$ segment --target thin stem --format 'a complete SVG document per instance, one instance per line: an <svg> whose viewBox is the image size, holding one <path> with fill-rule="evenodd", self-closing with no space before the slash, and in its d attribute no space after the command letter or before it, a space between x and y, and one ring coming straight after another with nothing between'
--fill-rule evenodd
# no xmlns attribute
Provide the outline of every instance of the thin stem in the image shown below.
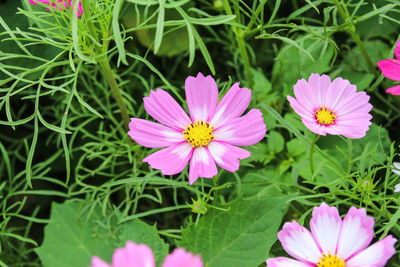
<svg viewBox="0 0 400 267"><path fill-rule="evenodd" d="M93 43L97 56L96 60L98 64L99 64L103 74L105 77L109 86L110 86L113 96L115 99L120 110L125 129L130 129L128 128L129 122L129 118L126 106L123 99L120 89L117 82L115 78L106 53L108 50L109 40L103 38L102 48L100 48ZM88 28L90 33L95 40L99 40L94 26L92 21L88 19ZM88 14L88 7L84 3L83 7L86 14Z"/></svg>
<svg viewBox="0 0 400 267"><path fill-rule="evenodd" d="M114 97L120 110L122 118L124 123L124 128L128 129L129 122L129 118L126 106L125 104L117 82L114 76L110 65L108 60L106 59L102 60L98 61L98 62L107 81L110 87Z"/></svg>
<svg viewBox="0 0 400 267"><path fill-rule="evenodd" d="M373 74L374 72L376 76L380 76L376 69L374 64L373 63L367 52L364 45L359 36L356 32L356 29L353 23L352 25L346 28L354 40L357 46L360 50L362 55L367 63L368 67ZM348 22L346 21L349 20L350 16L348 11L345 5L343 5L338 1L340 0L334 0L335 5L338 9L340 15L344 21L344 22Z"/></svg>
<svg viewBox="0 0 400 267"><path fill-rule="evenodd" d="M314 170L315 170L313 158L314 148L315 144L318 139L319 135L317 134L316 133L312 141L310 148L309 156L310 164L311 173L312 175L314 174Z"/></svg>
<svg viewBox="0 0 400 267"><path fill-rule="evenodd" d="M349 158L347 171L350 175L351 172L352 162L352 154L353 148L352 143L352 139L348 138L347 140L348 150L348 154Z"/></svg>
<svg viewBox="0 0 400 267"><path fill-rule="evenodd" d="M248 54L246 48L246 44L244 40L245 35L243 30L233 25L232 24L232 29L235 34L239 49L240 55L241 55L244 67L246 79L249 87L251 88L253 85L253 76L251 70L250 62ZM225 10L225 12L229 15L233 15L233 13L228 0L224 0L223 2ZM236 22L240 24L240 15L239 6L238 8L239 3L237 1L235 5L235 10Z"/></svg>

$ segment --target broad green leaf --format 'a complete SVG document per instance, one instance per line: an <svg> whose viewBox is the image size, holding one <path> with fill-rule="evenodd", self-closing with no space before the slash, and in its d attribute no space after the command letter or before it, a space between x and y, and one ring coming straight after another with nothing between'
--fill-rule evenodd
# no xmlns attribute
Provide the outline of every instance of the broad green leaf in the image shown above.
<svg viewBox="0 0 400 267"><path fill-rule="evenodd" d="M182 241L177 244L192 252L200 254L206 266L211 267L216 266L220 267L243 266L257 266L267 259L270 248L277 238L277 233L288 204L292 196L282 196L278 197L265 197L261 199L253 198L249 200L238 199L229 207L229 211L213 210L209 211L205 216L200 219L197 225L193 224L182 230Z"/></svg>
<svg viewBox="0 0 400 267"><path fill-rule="evenodd" d="M273 90L284 96L289 95L293 95L293 87L297 80L303 78L308 79L311 73L317 73L322 74L328 72L331 68L330 63L334 53L334 49L329 45L325 47L326 44L309 36L303 36L299 38L294 42L299 45L303 50L298 48L293 45L285 45L280 51L275 61L275 64L273 68L272 77ZM308 54L303 51L305 50L314 58L314 62Z"/></svg>
<svg viewBox="0 0 400 267"><path fill-rule="evenodd" d="M45 238L41 247L35 249L42 262L43 266L72 267L85 267L89 266L92 256L98 256L107 262L111 262L113 251L119 247L124 247L127 241L129 240L137 244L146 244L152 248L157 264L160 265L168 252L168 245L161 239L155 226L151 226L137 219L121 224L117 224L117 219L109 219L104 217L99 209L95 208L91 211L83 210L83 205L79 202L66 202L62 204L53 203L51 213L50 223L45 227ZM110 226L106 229L104 225Z"/></svg>
<svg viewBox="0 0 400 267"><path fill-rule="evenodd" d="M95 222L98 218L97 213L94 212L90 214L86 211L81 210L81 206L79 202L66 202L63 204L53 203L51 211L51 221L45 228L45 237L42 246L34 250L39 256L44 267L85 267L89 266L92 256L98 256L103 259L110 260L115 246L111 236L106 233L100 233L98 226Z"/></svg>
<svg viewBox="0 0 400 267"><path fill-rule="evenodd" d="M130 240L138 244L142 244L142 243L146 244L151 247L156 260L157 266L161 266L162 261L168 253L168 246L160 237L158 233L157 229L155 225L151 226L137 219L124 223L121 228L121 233L119 237L121 240L121 246L123 246L126 241Z"/></svg>
<svg viewBox="0 0 400 267"><path fill-rule="evenodd" d="M268 137L267 140L268 146L273 152L277 153L282 151L284 147L284 143L285 141L283 137L279 132L275 131L271 131L268 133Z"/></svg>
<svg viewBox="0 0 400 267"><path fill-rule="evenodd" d="M292 139L286 143L286 145L289 155L293 156L297 156L307 152L307 148L304 143L300 139L294 138Z"/></svg>

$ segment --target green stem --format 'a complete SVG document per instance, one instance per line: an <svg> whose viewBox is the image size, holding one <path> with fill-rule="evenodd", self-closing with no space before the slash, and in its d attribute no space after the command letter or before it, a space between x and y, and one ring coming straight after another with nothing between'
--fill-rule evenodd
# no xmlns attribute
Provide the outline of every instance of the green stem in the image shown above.
<svg viewBox="0 0 400 267"><path fill-rule="evenodd" d="M246 79L249 87L251 88L253 85L253 76L251 70L250 62L246 47L246 42L244 41L244 37L245 35L243 30L233 25L232 29L235 34L236 39L238 44L239 51L242 58L243 63L245 72ZM233 15L233 13L228 0L224 0L223 2L225 10L228 15ZM240 24L240 15L239 6L238 8L239 3L237 2L235 5L235 10L236 22Z"/></svg>
<svg viewBox="0 0 400 267"><path fill-rule="evenodd" d="M94 50L96 54L96 60L100 67L104 76L105 77L120 110L125 129L128 130L129 120L127 109L125 104L119 87L117 82L115 78L107 56L109 41L107 38L104 38L105 35L109 35L109 30L106 30L107 34L103 33L102 48L93 43ZM100 39L99 38L92 20L89 19L87 25L89 31L91 36L96 40ZM86 1L83 1L83 8L85 14L89 14L89 8L87 5Z"/></svg>
<svg viewBox="0 0 400 267"><path fill-rule="evenodd" d="M352 139L347 138L349 139L347 139L348 149L348 154L349 158L347 171L350 175L351 172L352 162L352 154L353 148L352 143Z"/></svg>
<svg viewBox="0 0 400 267"><path fill-rule="evenodd" d="M126 106L125 104L117 82L114 76L110 65L105 55L105 59L101 60L98 61L99 64L110 88L120 110L125 129L128 129L129 122L129 118Z"/></svg>
<svg viewBox="0 0 400 267"><path fill-rule="evenodd" d="M310 148L309 156L310 164L311 174L314 174L314 169L315 171L313 158L314 148L315 144L318 139L319 135L317 134L316 133L312 141Z"/></svg>
<svg viewBox="0 0 400 267"><path fill-rule="evenodd" d="M347 30L350 34L354 40L358 48L360 49L361 53L365 60L368 66L369 70L377 76L379 76L379 74L376 69L374 64L368 54L367 50L366 50L364 45L359 36L356 32L356 28L355 28L354 24L349 27L347 27ZM334 0L335 5L338 9L340 15L344 21L345 23L349 20L350 16L348 11L345 5L343 5L338 1L340 0Z"/></svg>

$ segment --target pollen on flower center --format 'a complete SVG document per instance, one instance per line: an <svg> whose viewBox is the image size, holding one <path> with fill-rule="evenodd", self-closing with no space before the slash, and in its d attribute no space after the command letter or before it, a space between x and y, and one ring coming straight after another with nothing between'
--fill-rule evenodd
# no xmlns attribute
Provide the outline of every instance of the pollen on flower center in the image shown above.
<svg viewBox="0 0 400 267"><path fill-rule="evenodd" d="M205 123L202 121L196 121L187 126L185 131L183 131L184 137L192 146L193 147L206 146L208 145L210 141L214 139L214 136L213 131L214 127L210 126L209 122Z"/></svg>
<svg viewBox="0 0 400 267"><path fill-rule="evenodd" d="M317 263L317 267L345 267L345 261L341 259L337 256L335 255L331 255L329 251L328 254L328 255L323 254L323 257L319 258L321 259L321 261Z"/></svg>
<svg viewBox="0 0 400 267"><path fill-rule="evenodd" d="M319 124L325 125L329 125L334 124L334 120L336 119L336 116L333 111L329 109L326 107L320 106L320 108L315 111L316 120L317 120Z"/></svg>

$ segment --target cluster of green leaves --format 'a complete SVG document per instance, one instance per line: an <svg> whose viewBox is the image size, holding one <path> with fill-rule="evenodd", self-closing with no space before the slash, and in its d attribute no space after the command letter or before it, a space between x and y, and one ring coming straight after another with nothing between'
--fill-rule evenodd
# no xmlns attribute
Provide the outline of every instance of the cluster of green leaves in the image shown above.
<svg viewBox="0 0 400 267"><path fill-rule="evenodd" d="M290 0L290 7L285 1L203 0L82 0L84 15L78 18L72 9L59 10L45 5L32 5L26 0L16 1L8 0L0 2L0 229L0 266L88 266L92 256L96 255L110 262L113 250L130 240L150 245L159 265L168 252L179 246L200 254L207 266L258 266L269 257L285 254L276 240L282 221L295 219L306 226L313 207L324 201L339 208L343 215L350 206L364 207L375 218L377 239L390 233L400 238L400 203L393 189L400 179L390 171L398 149L392 141L400 137L395 131L400 116L398 99L385 95L380 89L390 86L374 65L378 60L391 57L400 27L400 5L397 0L361 1L328 0L304 1ZM184 107L183 86L186 77L199 71L215 75L222 96L234 81L252 89L251 107L261 109L268 129L267 138L249 149L253 155L242 162L239 172L231 173L221 170L213 180L200 179L191 187L187 181L187 169L178 175L166 177L141 161L150 152L133 142L126 133L127 116L150 119L142 106L142 98L155 88L167 89ZM314 148L315 173L310 172L309 157L312 136L288 105L286 99L297 79L306 78L312 73L328 73L332 79L340 75L371 95L373 123L365 139L347 140L340 137L321 137ZM393 266L400 264L398 254L390 261Z"/></svg>

